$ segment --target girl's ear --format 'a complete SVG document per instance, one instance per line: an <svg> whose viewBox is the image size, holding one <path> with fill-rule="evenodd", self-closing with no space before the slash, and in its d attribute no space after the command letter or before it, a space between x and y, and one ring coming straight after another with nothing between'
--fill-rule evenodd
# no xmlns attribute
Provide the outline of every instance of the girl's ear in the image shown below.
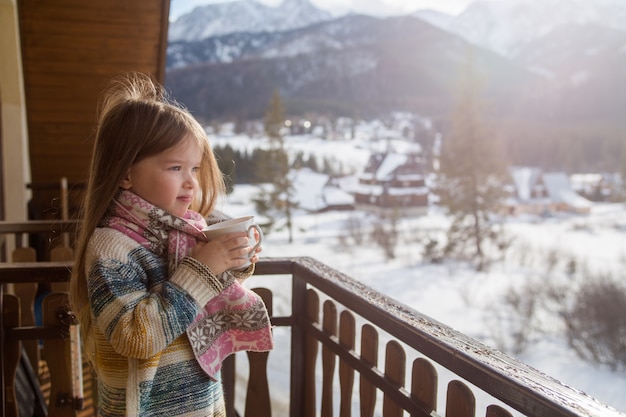
<svg viewBox="0 0 626 417"><path fill-rule="evenodd" d="M129 190L131 188L132 184L130 177L130 171L128 171L126 175L122 181L121 182L120 187L125 190Z"/></svg>

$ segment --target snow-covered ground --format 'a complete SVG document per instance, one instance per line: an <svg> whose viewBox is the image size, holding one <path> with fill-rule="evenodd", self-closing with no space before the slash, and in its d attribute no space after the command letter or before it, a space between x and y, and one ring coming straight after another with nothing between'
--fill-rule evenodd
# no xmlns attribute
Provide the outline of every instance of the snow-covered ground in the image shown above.
<svg viewBox="0 0 626 417"><path fill-rule="evenodd" d="M491 346L501 349L506 348L507 330L492 318L497 317L498 303L510 288L519 288L529 282L545 279L545 256L549 253L561 254L561 260L574 256L580 264L586 264L590 270L623 273L626 256L626 210L622 204L597 205L588 217L573 216L540 220L536 218L511 219L506 227L515 240L505 262L494 264L488 272L478 273L463 265L435 265L422 262L420 244L410 244L411 237L406 235L406 242L398 247L396 260L387 261L381 249L369 242L360 247L350 247L340 242L339 236L345 233L345 221L365 213L351 212L332 212L315 214L299 213L294 220L294 243L288 243L286 231L266 233L263 256L273 257L294 256L311 256L361 281L365 284L427 315ZM567 345L565 335L558 331L561 326L556 322L541 323L544 333L532 336L532 345L516 357L565 384L580 390L621 411L626 413L626 375L581 360ZM257 192L256 186L239 185L232 196L218 208L232 216L254 214L254 205L245 197ZM413 233L440 230L446 223L445 217L433 211L427 215L403 220L404 229ZM257 285L259 278L251 278L250 285ZM556 320L553 316L547 316L546 320Z"/></svg>
<svg viewBox="0 0 626 417"><path fill-rule="evenodd" d="M448 221L436 207L430 208L428 214L403 219L398 223L403 232L393 260L387 260L382 250L368 238L362 246L355 246L347 236L346 224L357 219L366 227L373 224L373 216L359 211L338 211L314 214L300 211L294 217L294 242L289 244L287 230L266 232L263 257L311 256L432 318L521 360L565 384L582 391L626 414L626 374L581 360L568 345L562 322L555 313L538 309L532 319L532 328L528 330L528 345L516 354L513 350L510 323L521 325L524 318L512 316L510 306L504 301L511 290L519 293L548 284L576 285L583 276L606 274L624 282L626 267L626 207L622 204L594 204L591 214L585 216L561 215L545 218L531 216L506 219L505 229L512 243L503 260L494 263L488 271L479 273L463 264L431 264L423 261L421 239L443 233ZM333 158L353 172L357 172L366 162L373 144L366 132L357 133L357 138L349 141L330 142L310 137L286 137L288 149L310 155ZM237 185L234 192L217 208L234 217L256 213L250 197L260 189L250 185ZM210 137L214 145L229 145L237 149L249 149L262 144L262 140L233 135ZM287 385L278 383L276 379L288 380L283 361L274 362L271 354L272 390L287 389ZM281 339L288 343L287 335L278 329L276 350L282 350ZM578 273L578 279L565 272L573 259ZM249 286L266 285L262 277L252 277Z"/></svg>

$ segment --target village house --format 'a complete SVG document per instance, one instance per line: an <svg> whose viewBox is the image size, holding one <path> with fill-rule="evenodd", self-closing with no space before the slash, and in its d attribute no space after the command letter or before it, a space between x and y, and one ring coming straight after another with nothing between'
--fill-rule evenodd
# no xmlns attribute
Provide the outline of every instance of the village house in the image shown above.
<svg viewBox="0 0 626 417"><path fill-rule="evenodd" d="M405 153L386 152L372 154L365 168L358 178L358 182L353 189L356 207L366 210L378 210L399 209L404 212L422 214L427 211L429 196L429 190L425 182L426 174L425 165L420 154L415 152Z"/></svg>
<svg viewBox="0 0 626 417"><path fill-rule="evenodd" d="M512 183L509 197L506 203L507 212L514 215L523 214L529 214L546 215L551 213L566 212L581 214L589 214L592 206L591 202L574 191L567 175L562 172L543 173L539 168L525 167L511 168L511 175Z"/></svg>

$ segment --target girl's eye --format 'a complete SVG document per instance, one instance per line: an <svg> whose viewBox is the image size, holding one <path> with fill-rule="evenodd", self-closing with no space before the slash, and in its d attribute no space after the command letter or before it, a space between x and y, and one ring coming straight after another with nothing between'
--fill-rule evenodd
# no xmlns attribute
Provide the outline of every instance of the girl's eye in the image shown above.
<svg viewBox="0 0 626 417"><path fill-rule="evenodd" d="M197 172L200 170L200 166L197 166L193 167L192 171Z"/></svg>
<svg viewBox="0 0 626 417"><path fill-rule="evenodd" d="M175 171L179 171L183 168L180 166L174 166L170 168L171 170Z"/></svg>

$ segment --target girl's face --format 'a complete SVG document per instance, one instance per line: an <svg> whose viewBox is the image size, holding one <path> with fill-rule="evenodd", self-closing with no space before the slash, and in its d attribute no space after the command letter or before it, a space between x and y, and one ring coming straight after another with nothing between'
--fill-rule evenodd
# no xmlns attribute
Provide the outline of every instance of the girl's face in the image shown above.
<svg viewBox="0 0 626 417"><path fill-rule="evenodd" d="M199 189L197 174L200 168L202 157L202 151L193 138L187 136L179 144L160 153L146 158L132 165L121 185L122 188L133 192L154 205L178 217L183 217L192 203Z"/></svg>

